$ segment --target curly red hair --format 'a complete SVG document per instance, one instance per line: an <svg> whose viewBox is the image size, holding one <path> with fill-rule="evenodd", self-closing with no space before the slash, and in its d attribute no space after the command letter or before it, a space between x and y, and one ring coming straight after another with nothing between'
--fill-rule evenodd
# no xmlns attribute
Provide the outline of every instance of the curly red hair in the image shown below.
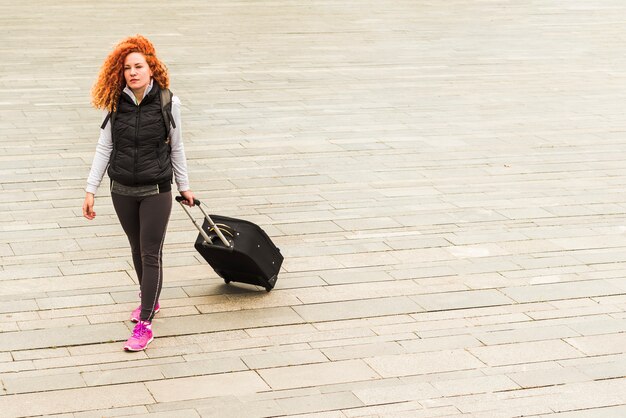
<svg viewBox="0 0 626 418"><path fill-rule="evenodd" d="M124 62L128 54L135 52L143 54L153 74L153 79L158 83L160 87L169 88L169 78L167 67L157 58L154 46L148 39L140 35L136 35L127 38L119 42L105 60L100 70L97 80L92 89L92 103L96 109L105 109L112 112L116 110L119 97L125 85L124 72Z"/></svg>

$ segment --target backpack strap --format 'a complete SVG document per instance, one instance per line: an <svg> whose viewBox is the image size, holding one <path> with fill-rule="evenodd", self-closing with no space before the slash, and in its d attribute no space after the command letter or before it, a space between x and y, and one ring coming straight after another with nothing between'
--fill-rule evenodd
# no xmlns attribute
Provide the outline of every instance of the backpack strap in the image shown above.
<svg viewBox="0 0 626 418"><path fill-rule="evenodd" d="M161 108L167 131L169 137L170 124L172 128L177 128L175 123L171 112L172 106L172 101L173 93L168 88L163 88L160 92Z"/></svg>
<svg viewBox="0 0 626 418"><path fill-rule="evenodd" d="M112 116L112 112L109 112L102 123L100 128L104 130L108 122L111 118Z"/></svg>
<svg viewBox="0 0 626 418"><path fill-rule="evenodd" d="M105 118L100 128L103 129L105 128L109 120L111 121L111 126L113 126L115 120L116 112L109 112Z"/></svg>

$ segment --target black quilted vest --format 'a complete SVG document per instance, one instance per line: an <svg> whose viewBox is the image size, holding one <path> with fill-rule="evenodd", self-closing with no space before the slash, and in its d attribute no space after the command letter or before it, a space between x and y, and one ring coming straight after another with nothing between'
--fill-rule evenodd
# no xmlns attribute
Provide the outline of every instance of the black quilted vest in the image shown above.
<svg viewBox="0 0 626 418"><path fill-rule="evenodd" d="M170 184L172 179L172 168L170 156L170 146L166 142L170 128L165 126L160 101L160 88L155 81L151 89L138 106L125 92L121 94L112 130L113 150L108 172L110 179L127 186L151 185L156 184Z"/></svg>

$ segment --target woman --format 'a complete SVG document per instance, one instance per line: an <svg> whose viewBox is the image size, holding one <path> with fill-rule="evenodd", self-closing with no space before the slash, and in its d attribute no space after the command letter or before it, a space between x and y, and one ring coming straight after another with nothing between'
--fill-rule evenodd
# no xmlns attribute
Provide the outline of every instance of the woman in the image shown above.
<svg viewBox="0 0 626 418"><path fill-rule="evenodd" d="M92 103L97 108L104 109L107 114L103 123L87 183L83 214L89 220L95 219L94 196L106 170L111 181L111 192L112 202L122 227L130 243L133 262L140 286L140 306L131 313L131 321L138 323L123 348L128 351L141 351L153 340L152 319L159 310L159 297L162 286L162 247L172 206L171 185L174 176L178 190L188 205L193 206L194 196L189 187L185 155L181 137L180 100L175 96L171 97L171 110L161 102L167 103L160 91L169 87L169 78L166 67L157 57L152 43L143 36L138 35L122 40L107 57L100 71L98 79L92 91ZM165 125L171 117L170 127Z"/></svg>

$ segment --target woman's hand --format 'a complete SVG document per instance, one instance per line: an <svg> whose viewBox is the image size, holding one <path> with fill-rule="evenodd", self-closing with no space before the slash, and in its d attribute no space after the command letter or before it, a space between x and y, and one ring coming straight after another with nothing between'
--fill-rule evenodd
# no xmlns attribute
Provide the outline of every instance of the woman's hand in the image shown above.
<svg viewBox="0 0 626 418"><path fill-rule="evenodd" d="M190 189L186 191L180 192L180 195L186 200L181 203L191 207L194 206L194 202L195 198L193 193Z"/></svg>
<svg viewBox="0 0 626 418"><path fill-rule="evenodd" d="M94 194L92 193L87 192L86 195L82 208L83 214L83 216L89 220L93 220L95 218L96 214L97 213L93 210L94 204Z"/></svg>

